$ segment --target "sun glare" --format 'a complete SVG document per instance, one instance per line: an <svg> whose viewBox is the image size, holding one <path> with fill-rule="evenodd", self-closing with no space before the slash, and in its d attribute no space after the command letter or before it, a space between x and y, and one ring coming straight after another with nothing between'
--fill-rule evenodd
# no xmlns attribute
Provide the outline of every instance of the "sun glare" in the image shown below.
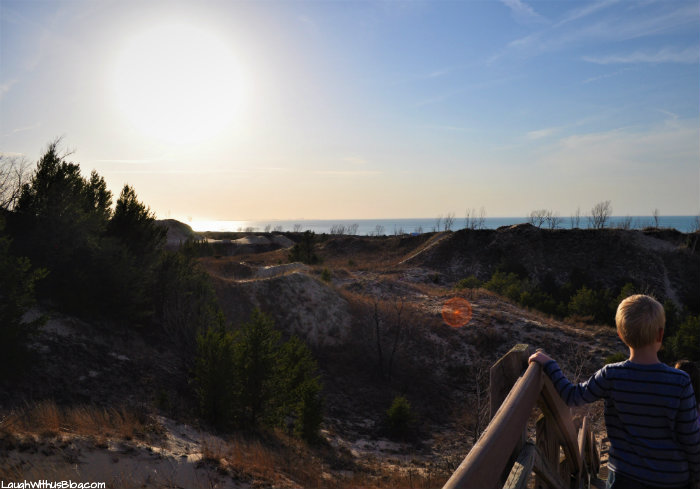
<svg viewBox="0 0 700 489"><path fill-rule="evenodd" d="M146 136L153 137L169 143L188 143L201 142L216 136L231 126L238 113L243 92L235 58L229 46L220 38L202 28L184 23L169 23L150 28L135 35L128 40L116 61L113 79L116 105L131 125Z"/></svg>

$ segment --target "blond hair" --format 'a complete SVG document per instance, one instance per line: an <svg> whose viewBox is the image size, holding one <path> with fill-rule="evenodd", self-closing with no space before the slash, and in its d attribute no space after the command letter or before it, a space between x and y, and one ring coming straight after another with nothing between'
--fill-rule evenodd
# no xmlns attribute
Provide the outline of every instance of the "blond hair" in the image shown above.
<svg viewBox="0 0 700 489"><path fill-rule="evenodd" d="M659 330L663 330L665 326L665 313L662 305L652 297L645 295L637 294L624 299L618 306L615 319L619 336L626 345L631 348L640 348L652 344L656 341Z"/></svg>

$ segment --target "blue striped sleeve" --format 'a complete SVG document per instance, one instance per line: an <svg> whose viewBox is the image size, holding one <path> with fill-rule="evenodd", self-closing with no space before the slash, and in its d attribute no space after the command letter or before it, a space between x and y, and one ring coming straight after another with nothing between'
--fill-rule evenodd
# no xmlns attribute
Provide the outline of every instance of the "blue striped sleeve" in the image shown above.
<svg viewBox="0 0 700 489"><path fill-rule="evenodd" d="M594 402L607 396L608 384L603 368L596 372L588 381L578 384L572 384L565 376L556 362L552 360L544 364L543 368L544 372L548 375L560 396L568 406L577 406Z"/></svg>

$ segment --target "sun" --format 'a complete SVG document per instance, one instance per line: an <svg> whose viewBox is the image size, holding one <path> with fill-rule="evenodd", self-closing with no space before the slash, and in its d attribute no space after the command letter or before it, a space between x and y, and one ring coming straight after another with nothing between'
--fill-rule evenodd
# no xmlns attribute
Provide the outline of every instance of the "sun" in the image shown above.
<svg viewBox="0 0 700 489"><path fill-rule="evenodd" d="M171 22L146 29L130 37L117 57L114 67L112 82L115 103L130 125L143 134L170 143L192 143L205 141L222 133L232 125L238 114L243 96L243 89L239 71L233 51L222 38L204 28L182 22Z"/></svg>

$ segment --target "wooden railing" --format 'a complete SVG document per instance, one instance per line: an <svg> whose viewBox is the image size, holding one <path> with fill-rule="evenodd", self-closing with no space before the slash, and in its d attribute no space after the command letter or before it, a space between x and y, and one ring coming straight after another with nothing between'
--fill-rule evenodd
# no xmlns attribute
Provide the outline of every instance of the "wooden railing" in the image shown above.
<svg viewBox="0 0 700 489"><path fill-rule="evenodd" d="M526 487L533 471L535 472L535 488L572 489L588 488L596 477L600 467L599 452L587 418L583 418L577 431L570 410L562 401L547 375L543 374L541 366L537 364L528 365L529 347L521 344L514 347L491 368L490 375L491 409L491 421L469 453L442 489L494 489L498 488L521 489ZM535 423L535 440L528 439L527 430L528 421L536 405L543 413Z"/></svg>

